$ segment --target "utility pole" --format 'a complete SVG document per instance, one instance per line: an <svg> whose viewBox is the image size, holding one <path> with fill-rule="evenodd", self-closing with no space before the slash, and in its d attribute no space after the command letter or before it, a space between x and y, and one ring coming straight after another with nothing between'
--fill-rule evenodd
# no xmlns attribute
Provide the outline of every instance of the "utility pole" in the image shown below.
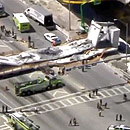
<svg viewBox="0 0 130 130"><path fill-rule="evenodd" d="M69 31L71 31L71 9L70 4L70 0L69 1Z"/></svg>
<svg viewBox="0 0 130 130"><path fill-rule="evenodd" d="M126 29L126 73L127 71L127 66L128 68L127 64L127 60L128 48L127 41L128 43L128 23L125 23Z"/></svg>

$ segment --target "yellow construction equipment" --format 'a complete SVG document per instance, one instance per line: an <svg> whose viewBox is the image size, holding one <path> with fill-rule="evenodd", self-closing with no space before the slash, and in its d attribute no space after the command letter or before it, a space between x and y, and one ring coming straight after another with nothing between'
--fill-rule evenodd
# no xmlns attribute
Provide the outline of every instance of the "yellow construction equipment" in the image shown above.
<svg viewBox="0 0 130 130"><path fill-rule="evenodd" d="M90 3L94 2L94 4L100 3L102 1L100 0L62 0L64 3L77 4Z"/></svg>

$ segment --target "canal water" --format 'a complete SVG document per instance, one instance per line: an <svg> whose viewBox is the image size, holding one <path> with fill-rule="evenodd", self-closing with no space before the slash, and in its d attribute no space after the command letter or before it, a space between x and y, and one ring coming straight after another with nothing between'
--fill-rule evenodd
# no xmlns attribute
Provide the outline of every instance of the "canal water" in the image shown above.
<svg viewBox="0 0 130 130"><path fill-rule="evenodd" d="M129 27L128 27L129 29L128 30L130 29L130 7L129 5L125 5L122 3L117 1L111 0L109 1L105 1L101 2L101 4L97 5L92 4L94 3L88 3L84 5L83 4L83 9L85 21L89 24L90 24L91 20L102 21L100 22L107 21L113 21L113 19L120 19L120 21L122 21L126 23L128 23ZM126 39L126 34L125 36L126 29L126 25L121 22L117 21L115 22L116 26L118 26L121 30L121 36L125 41ZM79 18L80 16L80 5L73 4L73 6L71 3L71 11L77 15ZM128 31L129 38L128 37L128 41L130 41L130 31ZM66 8L68 8L68 5L66 5Z"/></svg>

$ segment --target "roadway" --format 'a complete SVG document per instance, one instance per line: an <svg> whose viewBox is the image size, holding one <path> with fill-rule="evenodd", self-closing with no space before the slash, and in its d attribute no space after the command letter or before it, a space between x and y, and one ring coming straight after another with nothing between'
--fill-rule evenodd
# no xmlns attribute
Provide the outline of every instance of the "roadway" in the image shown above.
<svg viewBox="0 0 130 130"><path fill-rule="evenodd" d="M83 73L81 70L73 71L68 74L63 76L63 79L67 85L63 88L42 93L27 97L16 97L14 93L14 83L17 82L25 81L30 79L34 79L39 76L44 76L39 72L32 73L3 80L0 81L1 104L8 104L9 108L18 110L21 109L32 109L35 107L40 107L41 111L41 114L30 113L26 113L26 115L33 119L35 123L41 126L40 130L45 129L52 130L50 129L58 130L71 129L74 127L68 127L68 123L71 118L76 117L78 121L80 126L74 128L83 130L88 128L94 130L97 128L103 130L112 123L115 123L115 114L121 112L124 114L126 122L124 123L128 124L129 116L124 113L129 111L129 102L124 105L115 103L122 100L122 94L130 92L128 84L121 84L125 82L120 76L115 74L106 64L101 64L87 69L87 71ZM11 15L6 18L0 19L0 24L7 24L7 27L14 27L12 20L11 13L15 11L15 12L19 12L24 10L27 7L20 2L16 0L0 0L5 4L7 12ZM48 46L49 42L45 41L42 34L47 31L44 27L38 26L35 22L31 20L31 25L35 28L36 32L31 33L32 39L36 42L37 40L37 47L44 47ZM98 118L98 112L96 108L96 102L101 98L105 98L104 100L108 102L110 109L103 112L104 118ZM95 97L91 100L88 96L88 90L95 88L100 88L100 96ZM1 121L0 128L3 129L5 128L10 129L7 125L1 126L6 122L6 118L2 116ZM13 48L11 44L4 42L6 52L11 48L18 50L20 48ZM64 39L64 36L58 30L53 31L61 38ZM21 38L22 37L27 38L27 34L21 34L17 32ZM83 85L86 89L82 94L80 89ZM9 91L5 91L5 86L9 86ZM13 8L15 4L17 8ZM112 90L108 89L112 86ZM23 50L26 48L24 45ZM39 42L37 38L41 40Z"/></svg>
<svg viewBox="0 0 130 130"><path fill-rule="evenodd" d="M94 130L97 128L102 130L106 129L109 125L114 123L119 124L124 124L129 125L129 102L124 102L122 96L123 93L127 93L129 99L130 95L130 86L127 84L123 85L121 85L117 87L113 87L109 89L103 89L99 91L100 96L93 96L93 98L89 98L88 93L87 91L82 92L78 92L74 94L64 93L61 89L62 93L60 93L60 90L56 92L57 91L50 92L47 94L49 95L43 94L47 97L52 96L52 98L44 101L44 97L39 94L32 97L21 98L19 97L16 98L12 92L12 86L5 96L9 101L8 97L9 95L10 101L10 105L13 101L12 106L14 103L15 110L20 110L20 109L28 111L30 110L34 110L36 106L40 110L38 114L33 112L27 112L23 113L25 114L37 124L41 126L41 130L46 129L51 130L52 128L55 130L59 129L63 130L67 128L67 129L71 129L74 127L68 127L69 120L74 117L76 117L78 122L80 126L75 127L82 130L88 128ZM103 99L103 105L106 101L108 104L108 108L110 109L104 109L103 113L101 114L105 117L99 117L97 108L96 107L98 101L99 103L99 99ZM116 122L115 117L117 113L123 115L123 117L124 121L120 121ZM5 123L6 122L5 118L3 115L1 121L2 119ZM4 128L8 128L8 125L5 125ZM3 100L3 97L1 93L1 100ZM4 126L1 123L0 128Z"/></svg>
<svg viewBox="0 0 130 130"><path fill-rule="evenodd" d="M24 12L24 11L27 7L28 6L23 4L19 1L13 0L9 1L7 0L3 0L5 1L1 1L5 6L6 12L7 12L9 16L5 18L3 18L0 20L1 22L1 26L2 24L7 26L6 27L6 28L11 30L13 26L15 32L16 32L19 38L22 38L27 41L28 39L28 35L32 36L31 37L31 40L34 41L35 45L36 48L40 48L47 47L51 46L51 43L45 40L43 36L43 34L49 32L45 27L41 26L39 26L37 22L36 22L31 19L29 19L31 23L31 25L33 28L32 32L28 34L29 33L22 33L22 34L18 31L17 30L12 19L12 13L23 12ZM65 41L65 37L62 33L57 30L54 30L53 33L54 33L60 37L62 41ZM14 9L14 2L16 6Z"/></svg>

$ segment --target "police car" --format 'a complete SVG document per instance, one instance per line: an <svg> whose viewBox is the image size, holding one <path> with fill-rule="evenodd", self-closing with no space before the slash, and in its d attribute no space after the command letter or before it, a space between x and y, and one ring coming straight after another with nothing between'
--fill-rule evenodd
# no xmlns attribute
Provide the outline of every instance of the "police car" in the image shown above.
<svg viewBox="0 0 130 130"><path fill-rule="evenodd" d="M129 126L121 125L111 125L106 129L109 130L130 130L130 127Z"/></svg>

